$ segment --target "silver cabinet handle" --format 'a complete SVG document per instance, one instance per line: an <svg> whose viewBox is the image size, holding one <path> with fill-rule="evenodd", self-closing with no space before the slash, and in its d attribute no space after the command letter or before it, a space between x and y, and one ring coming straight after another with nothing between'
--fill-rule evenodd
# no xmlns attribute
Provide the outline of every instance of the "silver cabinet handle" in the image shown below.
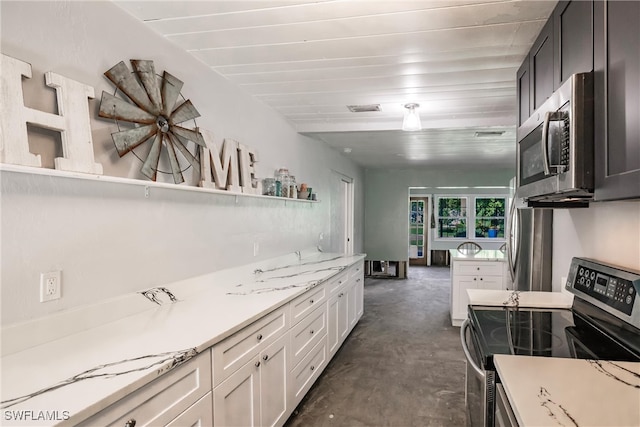
<svg viewBox="0 0 640 427"><path fill-rule="evenodd" d="M312 371L316 368L312 365L311 367L310 367L311 372Z"/></svg>
<svg viewBox="0 0 640 427"><path fill-rule="evenodd" d="M257 336L257 340L259 341L263 338L262 334L258 334Z"/></svg>
<svg viewBox="0 0 640 427"><path fill-rule="evenodd" d="M264 355L263 358L264 361L267 361L269 357L268 355Z"/></svg>
<svg viewBox="0 0 640 427"><path fill-rule="evenodd" d="M310 330L310 334L314 334L314 330Z"/></svg>
<svg viewBox="0 0 640 427"><path fill-rule="evenodd" d="M310 301L310 304L313 304L314 302L314 301L312 298Z"/></svg>
<svg viewBox="0 0 640 427"><path fill-rule="evenodd" d="M258 361L255 363L255 367L257 368L260 367L260 363L261 365L260 361Z"/></svg>
<svg viewBox="0 0 640 427"><path fill-rule="evenodd" d="M125 427L134 427L136 424L136 420L134 419L130 419L125 423Z"/></svg>
<svg viewBox="0 0 640 427"><path fill-rule="evenodd" d="M461 326L460 333L461 343L464 354L467 361L471 366L475 372L479 379L484 379L486 376L485 372L474 362L467 345L466 338L466 331L470 326L469 321L470 320L466 319Z"/></svg>

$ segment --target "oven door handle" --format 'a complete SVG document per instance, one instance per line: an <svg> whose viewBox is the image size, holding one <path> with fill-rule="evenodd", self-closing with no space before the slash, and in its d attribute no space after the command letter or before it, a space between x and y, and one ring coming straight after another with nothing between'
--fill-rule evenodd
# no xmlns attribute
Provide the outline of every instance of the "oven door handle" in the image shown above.
<svg viewBox="0 0 640 427"><path fill-rule="evenodd" d="M484 379L486 376L485 372L474 362L466 341L466 331L470 326L469 319L465 319L465 320L461 326L460 332L461 342L464 354L467 361L472 367L479 379Z"/></svg>

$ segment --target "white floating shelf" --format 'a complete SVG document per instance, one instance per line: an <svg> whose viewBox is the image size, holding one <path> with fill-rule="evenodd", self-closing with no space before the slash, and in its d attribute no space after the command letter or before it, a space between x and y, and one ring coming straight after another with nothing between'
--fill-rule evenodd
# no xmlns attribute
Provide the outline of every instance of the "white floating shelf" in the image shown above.
<svg viewBox="0 0 640 427"><path fill-rule="evenodd" d="M97 181L150 188L160 188L173 190L195 192L213 194L234 197L240 197L257 198L287 202L306 203L320 203L316 200L297 199L242 193L237 193L224 190L205 188L183 184L178 184L164 183L127 178L63 171L54 169L5 164L0 163L0 171L65 178L76 179L90 181Z"/></svg>

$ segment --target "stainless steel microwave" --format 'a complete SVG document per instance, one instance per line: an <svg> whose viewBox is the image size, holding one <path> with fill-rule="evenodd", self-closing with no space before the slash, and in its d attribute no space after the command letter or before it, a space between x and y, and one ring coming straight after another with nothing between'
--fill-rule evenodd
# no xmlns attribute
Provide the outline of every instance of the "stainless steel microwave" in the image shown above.
<svg viewBox="0 0 640 427"><path fill-rule="evenodd" d="M517 184L516 197L520 198L531 207L561 207L586 206L593 197L594 183L593 81L593 73L581 73L573 75L538 108L517 130Z"/></svg>

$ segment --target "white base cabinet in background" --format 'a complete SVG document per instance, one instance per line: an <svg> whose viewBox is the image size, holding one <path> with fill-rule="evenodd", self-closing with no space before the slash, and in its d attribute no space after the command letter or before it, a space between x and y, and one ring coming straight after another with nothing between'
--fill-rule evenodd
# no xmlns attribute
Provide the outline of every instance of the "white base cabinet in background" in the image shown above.
<svg viewBox="0 0 640 427"><path fill-rule="evenodd" d="M453 259L451 266L451 284L450 307L451 321L453 326L460 326L467 317L467 309L469 302L467 291L469 289L481 289L500 290L505 289L504 268L504 261L476 260L470 261Z"/></svg>

